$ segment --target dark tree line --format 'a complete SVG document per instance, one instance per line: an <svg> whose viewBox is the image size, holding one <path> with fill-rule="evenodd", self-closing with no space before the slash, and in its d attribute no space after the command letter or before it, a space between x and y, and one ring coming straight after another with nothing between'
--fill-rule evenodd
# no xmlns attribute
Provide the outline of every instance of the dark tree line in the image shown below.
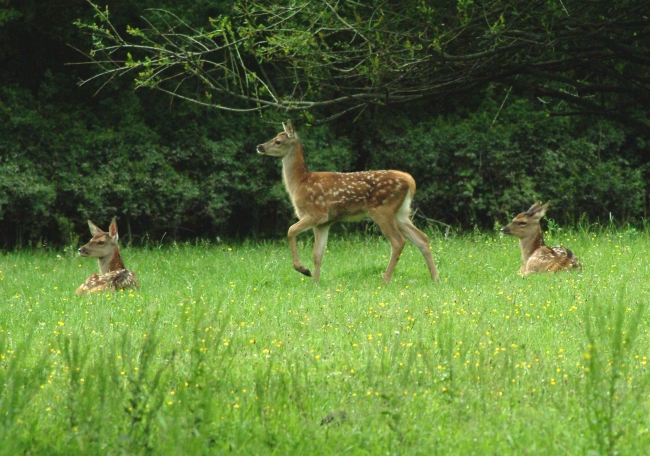
<svg viewBox="0 0 650 456"><path fill-rule="evenodd" d="M283 235L292 216L277 164L257 156L253 148L279 131L279 121L291 117L303 139L309 164L315 170L404 169L418 181L416 220L423 225L492 228L537 199L553 199L552 219L572 224L585 214L590 221L614 219L641 224L648 211L649 7L644 1L445 1L370 2L168 1L160 11L159 2L127 0L105 2L96 8L83 0L7 1L0 11L0 247L39 243L76 244L78 236L86 236L85 219L90 218L101 226L117 214L122 235L134 241L228 237L261 237Z"/></svg>

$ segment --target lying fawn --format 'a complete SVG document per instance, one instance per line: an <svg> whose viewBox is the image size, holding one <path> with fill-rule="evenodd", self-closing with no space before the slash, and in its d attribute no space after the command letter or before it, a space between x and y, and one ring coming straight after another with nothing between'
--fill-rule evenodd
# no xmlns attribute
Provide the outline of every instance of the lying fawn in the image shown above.
<svg viewBox="0 0 650 456"><path fill-rule="evenodd" d="M537 202L527 211L516 216L511 223L500 230L503 234L515 236L520 239L520 244L523 264L518 273L525 275L536 272L555 272L563 270L582 269L578 259L572 251L561 246L555 246L549 247L545 245L541 229L539 224L540 220L545 214L549 204L548 202L542 206L541 202Z"/></svg>
<svg viewBox="0 0 650 456"><path fill-rule="evenodd" d="M104 232L88 219L88 224L93 237L90 242L79 249L80 256L98 258L100 274L92 274L76 291L77 295L88 293L106 291L115 291L119 289L132 288L138 288L139 286L135 272L126 269L121 256L118 241L119 237L116 220L114 217L109 228L109 232Z"/></svg>
<svg viewBox="0 0 650 456"><path fill-rule="evenodd" d="M414 226L409 218L411 201L416 189L415 181L408 173L392 170L345 173L327 172L310 172L306 164L300 139L288 120L282 132L269 142L257 146L258 154L282 157L284 182L299 221L290 227L288 233L294 268L303 274L311 277L311 272L303 266L299 258L296 240L298 234L311 228L314 232L315 242L313 253L314 263L314 281L318 283L322 260L326 247L330 226L335 222L359 220L368 216L375 221L391 244L392 249L390 261L383 277L385 283L389 282L406 242L405 237L414 242L424 256L432 279L437 280L439 276L430 249L428 237Z"/></svg>

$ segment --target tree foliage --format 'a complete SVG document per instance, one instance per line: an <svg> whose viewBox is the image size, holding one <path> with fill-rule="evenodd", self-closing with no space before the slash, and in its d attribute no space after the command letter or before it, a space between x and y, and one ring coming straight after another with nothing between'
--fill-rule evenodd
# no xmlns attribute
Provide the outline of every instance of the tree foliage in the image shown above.
<svg viewBox="0 0 650 456"><path fill-rule="evenodd" d="M650 89L648 48L650 44L650 2L637 0L595 1L573 0L496 0L474 1L411 0L402 2L369 1L243 0L236 3L231 15L212 18L200 28L165 10L151 10L145 19L148 27L117 30L107 11L95 5L96 22L78 24L92 34L95 43L90 54L103 69L99 76L132 75L137 87L151 87L174 95L224 109L261 110L265 109L304 110L334 106L335 115L374 104L402 103L420 99L428 100L474 92L492 84L505 85L521 95L540 97L548 103L547 108L559 115L594 115L610 117L646 130L649 126L645 108L650 102Z"/></svg>

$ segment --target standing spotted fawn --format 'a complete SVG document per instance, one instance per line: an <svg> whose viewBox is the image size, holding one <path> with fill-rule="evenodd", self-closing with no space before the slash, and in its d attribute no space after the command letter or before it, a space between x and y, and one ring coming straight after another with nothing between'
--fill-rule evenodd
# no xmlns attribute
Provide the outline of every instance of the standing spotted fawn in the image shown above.
<svg viewBox="0 0 650 456"><path fill-rule="evenodd" d="M520 244L523 264L519 272L523 276L537 272L555 272L564 270L583 269L578 259L572 251L561 246L555 246L549 247L545 245L541 229L539 224L540 220L545 214L549 204L548 202L542 206L541 202L537 202L527 211L516 216L511 223L500 230L503 234L515 236L520 239Z"/></svg>
<svg viewBox="0 0 650 456"><path fill-rule="evenodd" d="M257 153L282 158L284 182L299 221L290 227L288 233L294 269L309 277L312 273L300 262L296 241L297 234L312 228L314 232L315 242L313 253L314 265L314 281L318 283L322 260L326 247L330 225L340 221L353 221L369 217L376 222L391 244L392 249L390 261L383 277L385 283L389 282L406 242L405 237L414 242L424 256L432 279L437 280L439 276L430 249L428 237L414 226L409 218L411 201L416 189L415 181L408 173L392 170L345 173L327 172L310 172L306 164L300 139L288 120L282 132L269 142L257 146Z"/></svg>
<svg viewBox="0 0 650 456"><path fill-rule="evenodd" d="M115 217L109 226L109 232L104 232L88 219L88 224L93 237L90 242L79 249L80 256L98 258L100 274L92 274L76 291L77 296L88 293L107 291L115 291L120 289L135 288L139 287L135 272L126 269L121 256L118 241L119 236Z"/></svg>

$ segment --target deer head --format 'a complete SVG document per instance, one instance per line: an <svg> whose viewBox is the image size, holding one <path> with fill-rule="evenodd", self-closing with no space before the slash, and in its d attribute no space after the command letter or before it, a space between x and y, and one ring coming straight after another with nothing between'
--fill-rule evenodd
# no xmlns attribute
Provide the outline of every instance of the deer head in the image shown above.
<svg viewBox="0 0 650 456"><path fill-rule="evenodd" d="M549 203L548 202L542 206L540 202L536 202L525 212L518 214L511 223L501 229L502 234L511 235L520 239L523 239L535 236L539 230L541 234L541 230L539 226L539 221L546 213Z"/></svg>
<svg viewBox="0 0 650 456"><path fill-rule="evenodd" d="M86 257L98 258L99 262L100 272L103 274L110 271L124 268L119 251L118 242L119 238L116 220L117 219L113 218L107 233L88 220L88 226L93 236L89 243L81 247L78 251L81 256Z"/></svg>
<svg viewBox="0 0 650 456"><path fill-rule="evenodd" d="M294 150L296 146L296 144L299 140L293 128L291 121L289 119L286 124L282 123L284 131L278 134L275 138L268 142L257 146L257 150L258 154L280 157L284 157Z"/></svg>

